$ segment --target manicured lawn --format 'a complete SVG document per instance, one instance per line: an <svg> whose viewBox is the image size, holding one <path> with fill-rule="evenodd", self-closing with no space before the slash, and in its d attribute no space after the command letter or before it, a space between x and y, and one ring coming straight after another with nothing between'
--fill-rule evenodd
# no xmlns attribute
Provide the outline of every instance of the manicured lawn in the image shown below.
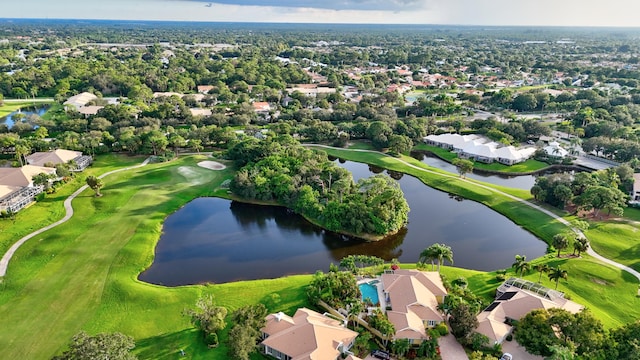
<svg viewBox="0 0 640 360"><path fill-rule="evenodd" d="M527 173L541 170L550 166L546 163L531 159L524 162L510 166L498 163L486 164L478 162L474 162L474 168L485 170L497 171L507 173ZM414 150L423 150L430 151L449 162L458 157L456 153L441 148L424 144L418 144L414 146Z"/></svg>
<svg viewBox="0 0 640 360"><path fill-rule="evenodd" d="M105 172L141 163L145 159L142 157L130 157L110 154L98 156L93 165L81 173L77 173L74 179L68 183L58 188L57 192L53 194L49 194L35 206L33 205L17 213L15 221L8 219L0 220L0 254L4 254L11 245L20 238L32 232L56 221L60 219L64 216L64 212L63 201L81 186L85 184L86 177L90 175L99 175Z"/></svg>
<svg viewBox="0 0 640 360"><path fill-rule="evenodd" d="M640 222L640 208L635 208L629 207L624 209L624 217L630 220L636 221Z"/></svg>
<svg viewBox="0 0 640 360"><path fill-rule="evenodd" d="M611 222L599 222L597 223L592 223L589 229L584 233L589 239L594 250L601 255L633 268L640 272L640 225L638 224Z"/></svg>
<svg viewBox="0 0 640 360"><path fill-rule="evenodd" d="M311 275L297 276L279 279L216 285L167 288L142 283L136 280L137 274L151 264L155 245L160 236L161 224L165 217L195 197L213 194L216 185L231 175L232 169L216 172L194 166L205 156L183 157L171 163L149 165L143 168L115 174L106 178L103 198L95 198L89 189L74 201L76 215L67 223L27 242L16 254L0 287L0 347L5 358L47 359L63 348L72 335L83 329L90 332L119 331L135 337L140 345L137 350L143 359L175 358L178 350L183 349L194 359L211 358L226 359L226 349L224 345L214 350L205 349L186 319L180 315L183 309L193 305L202 293L214 293L218 303L232 310L246 304L265 302L272 311L281 310L289 312L300 306L308 306L303 291ZM179 171L186 166L191 171ZM280 297L271 298L274 292Z"/></svg>
<svg viewBox="0 0 640 360"><path fill-rule="evenodd" d="M349 149L356 149L373 150L375 149L371 143L370 142L360 141L352 141L354 142L350 142Z"/></svg>

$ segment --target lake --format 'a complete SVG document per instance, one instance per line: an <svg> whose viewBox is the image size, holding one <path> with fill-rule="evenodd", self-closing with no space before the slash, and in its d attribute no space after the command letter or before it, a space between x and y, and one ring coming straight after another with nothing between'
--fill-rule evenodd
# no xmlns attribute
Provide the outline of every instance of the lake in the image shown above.
<svg viewBox="0 0 640 360"><path fill-rule="evenodd" d="M397 258L401 262L417 262L420 251L434 243L444 243L452 247L456 266L480 270L493 270L510 267L516 254L526 255L530 259L544 255L546 244L501 215L481 204L432 189L413 177L395 173L411 209L406 230L379 242L363 242L327 232L306 222L303 218L282 207L250 205L217 198L199 198L189 203L166 219L152 266L140 275L140 280L152 283L173 286L210 282L219 283L250 279L275 278L291 274L313 273L319 270L327 271L330 263L338 264L343 257L353 254L375 255L386 260ZM356 180L380 171L367 165L348 161L340 164L353 173Z"/></svg>
<svg viewBox="0 0 640 360"><path fill-rule="evenodd" d="M18 114L22 114L26 116L31 115L35 115L42 116L49 109L49 105L39 105L35 107L32 106L24 108L19 111L15 111L11 113L4 117L0 118L0 125L5 124L10 130L14 123L14 117Z"/></svg>
<svg viewBox="0 0 640 360"><path fill-rule="evenodd" d="M536 176L532 175L513 176L482 173L475 171L471 173L465 174L466 177L477 180L497 185L514 188L529 190L532 188L535 183ZM425 155L419 152L414 152L411 155L422 162L430 166L435 167L458 175L457 167L439 158L433 156ZM549 171L550 173L554 171Z"/></svg>

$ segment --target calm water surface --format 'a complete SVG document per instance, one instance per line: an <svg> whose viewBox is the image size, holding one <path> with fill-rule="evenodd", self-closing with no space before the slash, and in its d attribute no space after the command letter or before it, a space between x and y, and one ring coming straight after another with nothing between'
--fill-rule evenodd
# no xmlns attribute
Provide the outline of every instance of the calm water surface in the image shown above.
<svg viewBox="0 0 640 360"><path fill-rule="evenodd" d="M27 109L23 109L20 111L16 111L8 114L7 116L0 118L0 124L5 124L9 129L15 124L14 117L18 114L22 114L26 116L31 115L36 115L41 116L45 114L48 109L50 105L41 105L34 108Z"/></svg>
<svg viewBox="0 0 640 360"><path fill-rule="evenodd" d="M411 209L407 230L381 241L369 243L345 238L319 229L284 208L243 204L217 198L202 198L194 200L166 219L154 262L150 268L140 275L140 279L152 283L173 286L207 282L220 283L246 279L274 278L290 274L313 273L318 270L327 271L330 263L339 263L340 259L351 254L373 255L389 260L397 258L402 262L416 262L422 249L436 242L445 243L452 247L456 266L481 270L492 270L510 267L516 254L522 254L531 259L545 254L546 244L493 210L472 201L460 199L430 188L411 176L393 174L399 181ZM373 175L369 165L351 162L339 164L351 171L356 179Z"/></svg>

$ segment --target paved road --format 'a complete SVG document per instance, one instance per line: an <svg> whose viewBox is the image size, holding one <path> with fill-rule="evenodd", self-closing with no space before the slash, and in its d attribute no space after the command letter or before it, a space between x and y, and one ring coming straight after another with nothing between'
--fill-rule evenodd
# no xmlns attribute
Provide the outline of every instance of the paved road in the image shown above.
<svg viewBox="0 0 640 360"><path fill-rule="evenodd" d="M83 185L66 199L64 202L64 206L66 214L61 220L44 227L25 236L12 245L0 261L0 278L5 277L9 262L17 250L28 240L42 233L60 225L68 221L73 216L74 212L72 206L72 200L89 187L87 185ZM100 179L112 174L119 172L137 168L147 165L150 159L148 158L141 163L142 164L125 168L113 170L105 173L99 176Z"/></svg>
<svg viewBox="0 0 640 360"><path fill-rule="evenodd" d="M479 184L453 174L451 175L444 174L419 167L406 162L402 159L394 158L396 160L411 168L428 173L450 178L454 178L494 192L504 196L512 200L519 202L546 214L554 219L567 226L578 235L586 238L583 232L572 226L572 224L563 218L548 210L530 202L509 194L485 185ZM640 272L637 271L629 267L606 258L598 254L590 247L587 251L587 254L603 262L625 271L633 275L640 281ZM324 145L312 144L305 144L305 145L317 147L341 150L346 150L343 148L338 148ZM349 151L374 153L389 156L391 156L377 151L370 150L354 149Z"/></svg>
<svg viewBox="0 0 640 360"><path fill-rule="evenodd" d="M6 103L29 103L27 102L36 103L48 102L52 102L56 101L52 98L36 98L34 99L4 99L3 101Z"/></svg>

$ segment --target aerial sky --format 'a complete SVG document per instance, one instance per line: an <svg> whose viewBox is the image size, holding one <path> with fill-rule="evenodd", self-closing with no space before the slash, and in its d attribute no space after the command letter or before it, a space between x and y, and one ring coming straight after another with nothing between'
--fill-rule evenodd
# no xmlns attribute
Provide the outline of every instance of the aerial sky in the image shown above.
<svg viewBox="0 0 640 360"><path fill-rule="evenodd" d="M640 1L636 0L422 0L215 0L211 1L197 0L5 0L0 8L0 17L5 18L95 19L130 20L224 21L243 22L339 23L408 24L512 25L573 26L618 26L633 27L640 26Z"/></svg>

